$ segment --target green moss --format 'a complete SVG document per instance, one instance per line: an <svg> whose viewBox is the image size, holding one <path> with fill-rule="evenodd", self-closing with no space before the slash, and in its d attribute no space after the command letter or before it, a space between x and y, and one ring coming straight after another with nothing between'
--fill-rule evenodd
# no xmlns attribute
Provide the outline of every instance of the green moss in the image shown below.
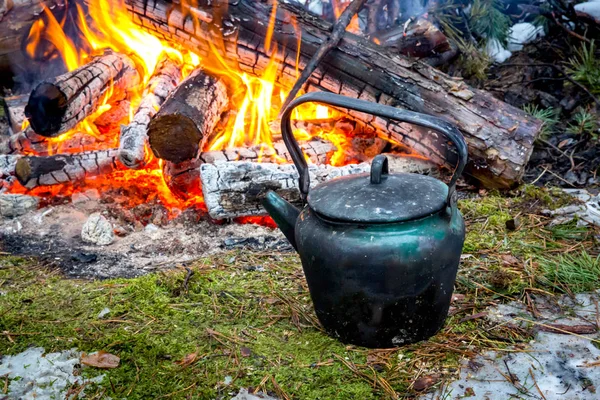
<svg viewBox="0 0 600 400"><path fill-rule="evenodd" d="M261 388L282 398L309 399L377 399L410 394L410 385L421 371L441 373L446 379L453 374L462 358L475 348L493 349L528 340L528 335L522 331L508 329L488 331L485 318L471 316L480 312L492 301L519 300L526 289L536 285L546 290L580 289L581 281L543 275L542 259L558 264L566 248L572 251L590 246L594 232L571 225L546 230L536 211L559 201L551 192L525 186L510 197L493 193L485 197L460 201L467 224L467 240L455 290L466 298L453 304L454 309L443 330L428 341L393 350L371 350L344 345L323 333L314 313L299 261L295 254L228 253L200 260L189 268L195 273L186 282L187 270L181 269L126 280L88 281L65 279L59 272L36 267L35 260L0 256L0 290L5 293L0 304L0 330L8 340L0 341L0 354L16 354L33 344L44 347L48 352L74 348L87 352L102 350L121 356L121 365L114 370L102 371L86 368L83 372L89 376L105 374L106 378L99 386L86 388L87 396L140 399L161 397L205 399L228 395L242 387ZM516 217L521 221L513 232L506 228L506 221ZM598 287L599 282L587 279L585 289ZM111 309L107 316L97 318L103 308ZM260 264L265 272L250 271Z"/></svg>

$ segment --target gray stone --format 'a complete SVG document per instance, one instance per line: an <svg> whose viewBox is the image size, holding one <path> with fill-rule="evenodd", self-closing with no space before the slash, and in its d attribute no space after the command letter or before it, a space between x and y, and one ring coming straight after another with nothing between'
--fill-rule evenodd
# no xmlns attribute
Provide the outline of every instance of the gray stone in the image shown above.
<svg viewBox="0 0 600 400"><path fill-rule="evenodd" d="M99 213L92 213L84 225L83 224L81 235L83 241L86 242L98 245L108 245L112 243L115 237L111 223L103 216Z"/></svg>

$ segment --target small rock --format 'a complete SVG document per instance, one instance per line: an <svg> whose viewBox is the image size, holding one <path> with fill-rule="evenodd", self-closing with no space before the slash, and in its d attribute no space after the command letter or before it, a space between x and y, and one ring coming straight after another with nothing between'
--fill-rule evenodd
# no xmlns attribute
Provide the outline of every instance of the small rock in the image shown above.
<svg viewBox="0 0 600 400"><path fill-rule="evenodd" d="M129 231L125 228L119 225L116 225L113 230L116 235L120 237L123 237L128 235L129 233Z"/></svg>
<svg viewBox="0 0 600 400"><path fill-rule="evenodd" d="M97 255L92 253L89 253L77 252L71 255L72 260L83 263L92 263L96 261L97 261Z"/></svg>
<svg viewBox="0 0 600 400"><path fill-rule="evenodd" d="M95 189L89 189L83 192L77 192L72 194L71 199L73 204L77 204L84 203L90 201L97 201L100 197L99 192Z"/></svg>
<svg viewBox="0 0 600 400"><path fill-rule="evenodd" d="M110 245L114 240L114 232L111 223L103 216L99 213L92 213L83 226L81 234L82 241L98 245Z"/></svg>

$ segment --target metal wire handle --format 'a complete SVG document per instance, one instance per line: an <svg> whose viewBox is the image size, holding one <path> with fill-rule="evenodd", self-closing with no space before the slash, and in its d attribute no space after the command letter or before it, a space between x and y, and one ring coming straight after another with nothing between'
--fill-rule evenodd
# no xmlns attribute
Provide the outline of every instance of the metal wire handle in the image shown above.
<svg viewBox="0 0 600 400"><path fill-rule="evenodd" d="M439 118L423 114L397 108L326 92L315 92L299 96L287 106L282 113L281 130L284 142L299 173L299 186L302 196L306 197L310 187L310 179L307 162L301 149L292 132L291 119L291 114L296 107L307 102L314 102L358 111L401 122L406 122L433 129L444 134L455 146L458 156L458 162L449 184L447 203L450 204L455 201L455 190L456 182L462 173L468 159L467 145L461 132L453 125Z"/></svg>

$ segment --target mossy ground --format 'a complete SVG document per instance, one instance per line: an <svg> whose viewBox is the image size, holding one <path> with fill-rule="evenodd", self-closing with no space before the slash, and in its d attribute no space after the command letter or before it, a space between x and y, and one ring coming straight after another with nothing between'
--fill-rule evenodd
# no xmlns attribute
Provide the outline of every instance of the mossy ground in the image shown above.
<svg viewBox="0 0 600 400"><path fill-rule="evenodd" d="M415 381L427 376L438 385L455 373L461 359L487 349L500 350L530 340L530 331L491 326L479 314L489 305L511 300L526 301L530 292L556 293L592 289L600 285L593 273L582 279L576 270L599 269L594 257L588 258L595 248L594 230L572 226L545 229L546 218L539 215L539 209L564 204L564 199L549 192L528 187L509 195L492 194L460 202L468 232L456 287L457 296L444 329L430 340L398 349L370 350L342 344L322 333L314 314L299 261L295 254L265 254L234 252L199 260L188 268L126 280L89 281L66 279L57 271L36 266L35 260L0 255L0 354L15 354L32 345L43 347L49 352L73 348L86 352L102 350L121 356L121 365L114 370L100 371L86 368L83 373L93 376L103 372L106 376L101 385L86 388L87 398L185 398L204 399L225 398L242 387L258 388L286 399L368 399L412 397L416 394ZM561 270L561 257L575 258L566 272ZM516 230L507 229L506 221L517 218ZM98 314L107 306L111 311L99 319Z"/></svg>

